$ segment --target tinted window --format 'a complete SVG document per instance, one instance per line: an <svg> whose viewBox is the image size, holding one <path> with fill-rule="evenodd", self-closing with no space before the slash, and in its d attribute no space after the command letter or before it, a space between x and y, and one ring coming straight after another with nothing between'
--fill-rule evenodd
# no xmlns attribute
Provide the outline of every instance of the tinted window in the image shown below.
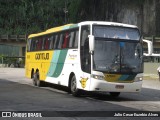
<svg viewBox="0 0 160 120"><path fill-rule="evenodd" d="M74 44L75 36L75 32L73 30L71 33L70 31L70 36L69 47L72 48Z"/></svg>
<svg viewBox="0 0 160 120"><path fill-rule="evenodd" d="M40 37L37 43L37 50L41 50L42 48L42 39Z"/></svg>
<svg viewBox="0 0 160 120"><path fill-rule="evenodd" d="M72 29L74 30L60 32L52 34L52 35L45 36L41 36L37 38L33 38L33 40L28 40L28 52L29 50L32 51L47 50L58 49L73 48L77 48L78 46L78 36L79 34L78 29ZM29 45L30 44L32 45Z"/></svg>
<svg viewBox="0 0 160 120"><path fill-rule="evenodd" d="M50 38L50 45L49 49L53 49L55 40L55 36L51 35L53 36L50 36L49 40Z"/></svg>
<svg viewBox="0 0 160 120"><path fill-rule="evenodd" d="M54 49L57 49L58 48L59 40L59 35L55 35L55 40L54 45Z"/></svg>
<svg viewBox="0 0 160 120"><path fill-rule="evenodd" d="M135 40L139 40L140 38L139 30L136 28L119 27L114 26L94 26L94 31L93 29L95 37L105 38L120 39Z"/></svg>
<svg viewBox="0 0 160 120"><path fill-rule="evenodd" d="M61 32L60 37L58 47L58 49L61 49L62 48L62 44L64 39L64 36Z"/></svg>
<svg viewBox="0 0 160 120"><path fill-rule="evenodd" d="M45 37L44 42L44 49L47 50L49 49L50 43L50 38L49 37Z"/></svg>
<svg viewBox="0 0 160 120"><path fill-rule="evenodd" d="M69 32L66 32L64 35L62 46L62 48L68 48L68 44L70 39L70 35Z"/></svg>
<svg viewBox="0 0 160 120"><path fill-rule="evenodd" d="M78 32L80 31L76 31L74 39L74 46L75 48L78 47L78 37L79 33Z"/></svg>
<svg viewBox="0 0 160 120"><path fill-rule="evenodd" d="M28 39L27 44L27 51L31 51L31 43L32 39Z"/></svg>
<svg viewBox="0 0 160 120"><path fill-rule="evenodd" d="M31 51L35 51L36 49L36 39L33 39L31 43Z"/></svg>
<svg viewBox="0 0 160 120"><path fill-rule="evenodd" d="M81 44L80 49L81 63L81 67L84 72L90 73L91 71L91 60L90 56L91 58L89 51L89 40L88 36L90 31L89 32L89 27L88 26L84 26L83 28L82 26L81 33Z"/></svg>

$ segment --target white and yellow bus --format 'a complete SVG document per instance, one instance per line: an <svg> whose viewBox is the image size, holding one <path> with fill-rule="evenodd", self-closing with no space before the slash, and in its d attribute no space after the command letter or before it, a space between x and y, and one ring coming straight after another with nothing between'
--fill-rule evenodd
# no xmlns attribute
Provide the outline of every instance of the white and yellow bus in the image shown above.
<svg viewBox="0 0 160 120"><path fill-rule="evenodd" d="M108 92L113 96L118 96L122 92L140 92L142 85L143 61L142 41L140 33L136 26L118 23L112 22L87 21L76 24L68 24L63 26L52 28L40 33L34 34L29 35L27 42L26 63L26 76L33 79L33 84L36 86L42 86L44 81L45 82L56 84L69 87L70 90L73 95L76 96L80 95L81 90L87 91L91 91Z"/></svg>

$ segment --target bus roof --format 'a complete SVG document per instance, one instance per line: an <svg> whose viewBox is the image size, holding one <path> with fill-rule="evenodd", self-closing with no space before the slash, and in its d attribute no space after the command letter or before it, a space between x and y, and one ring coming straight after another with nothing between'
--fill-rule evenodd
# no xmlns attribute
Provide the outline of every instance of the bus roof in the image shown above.
<svg viewBox="0 0 160 120"><path fill-rule="evenodd" d="M40 36L45 35L56 32L68 29L78 27L78 24L67 24L62 26L51 28L43 32L38 33L29 35L28 39L29 38L36 37Z"/></svg>
<svg viewBox="0 0 160 120"><path fill-rule="evenodd" d="M78 24L79 26L84 25L89 25L87 24L94 25L103 25L116 26L128 27L133 28L137 28L137 26L128 24L120 23L114 22L100 21L83 21L85 22L81 22Z"/></svg>
<svg viewBox="0 0 160 120"><path fill-rule="evenodd" d="M47 30L43 32L38 33L29 35L28 39L29 38L36 37L49 34L60 31L72 28L75 28L82 25L102 25L117 26L128 27L133 28L137 28L137 26L133 25L126 24L113 22L99 21L83 21L85 22L81 22L77 24L68 24L61 26L52 28Z"/></svg>

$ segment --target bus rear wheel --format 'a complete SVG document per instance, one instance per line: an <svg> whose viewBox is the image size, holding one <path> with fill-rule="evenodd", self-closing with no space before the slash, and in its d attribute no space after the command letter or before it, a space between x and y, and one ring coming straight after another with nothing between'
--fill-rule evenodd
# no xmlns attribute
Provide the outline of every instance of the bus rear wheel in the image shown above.
<svg viewBox="0 0 160 120"><path fill-rule="evenodd" d="M36 74L35 72L32 76L33 85L36 86L37 86L37 79L38 79Z"/></svg>
<svg viewBox="0 0 160 120"><path fill-rule="evenodd" d="M110 95L113 97L118 97L120 94L120 92L110 92Z"/></svg>
<svg viewBox="0 0 160 120"><path fill-rule="evenodd" d="M43 87L44 86L44 82L40 80L39 79L39 72L35 72L37 73L34 73L32 80L33 80L33 84L34 86Z"/></svg>
<svg viewBox="0 0 160 120"><path fill-rule="evenodd" d="M80 91L77 87L77 83L76 78L74 75L71 79L70 85L70 89L73 96L77 97L80 96Z"/></svg>

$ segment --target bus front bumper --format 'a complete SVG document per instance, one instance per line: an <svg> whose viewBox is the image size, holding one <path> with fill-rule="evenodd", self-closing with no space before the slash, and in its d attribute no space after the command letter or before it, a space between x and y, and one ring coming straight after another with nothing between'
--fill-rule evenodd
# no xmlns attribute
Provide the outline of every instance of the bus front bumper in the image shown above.
<svg viewBox="0 0 160 120"><path fill-rule="evenodd" d="M140 92L142 87L142 81L139 81L131 83L122 83L112 82L108 82L104 80L100 80L94 79L92 77L90 86L89 91L95 91L110 92Z"/></svg>

